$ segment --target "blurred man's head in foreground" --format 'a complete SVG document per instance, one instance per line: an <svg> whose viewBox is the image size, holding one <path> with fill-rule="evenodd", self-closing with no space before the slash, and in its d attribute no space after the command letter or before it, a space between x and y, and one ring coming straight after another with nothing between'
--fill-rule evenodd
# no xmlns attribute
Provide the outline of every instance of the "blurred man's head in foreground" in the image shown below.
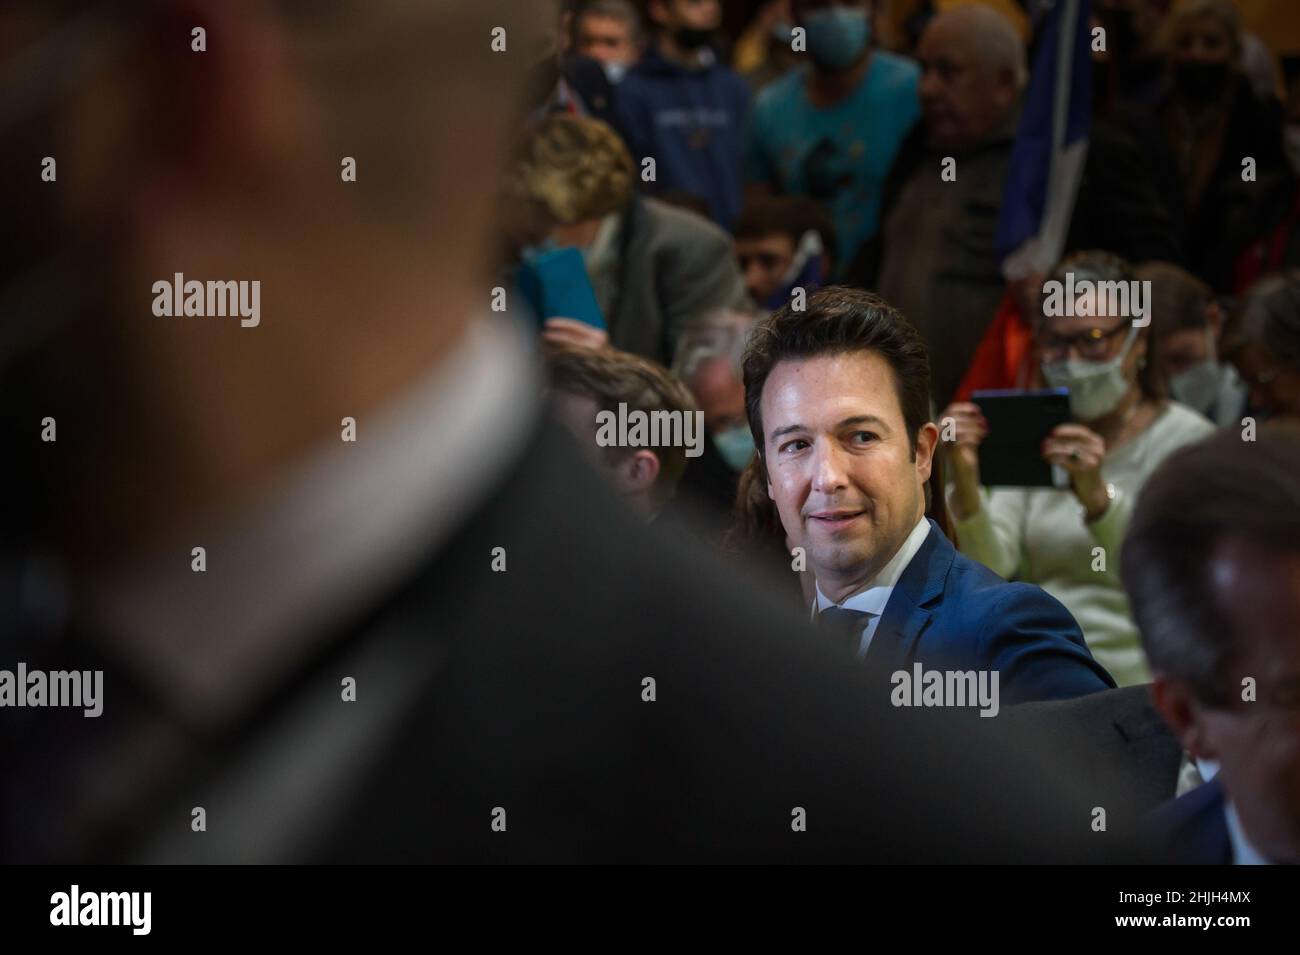
<svg viewBox="0 0 1300 955"><path fill-rule="evenodd" d="M1205 441L1173 453L1157 470L1142 492L1126 536L1122 558L1122 576L1154 676L1154 702L1185 748L1196 757L1219 761L1221 782L1251 844L1274 862L1300 862L1300 431L1291 423L1262 426L1254 441L1244 441L1240 429L1226 428Z"/></svg>
<svg viewBox="0 0 1300 955"><path fill-rule="evenodd" d="M531 5L486 0L472 4L266 1L179 8L166 4L18 3L7 12L23 45L0 60L5 177L33 184L11 227L30 237L29 255L0 275L12 339L0 358L0 386L20 436L15 445L39 473L9 477L46 501L44 510L25 497L30 523L57 522L74 549L115 553L180 533L195 515L234 506L262 479L338 429L344 415L360 419L435 366L485 304L494 273L490 208L511 132L518 126L518 83L542 31ZM259 283L261 315L255 328L228 317L156 314L156 283ZM45 415L59 420L58 444L42 445L34 438ZM38 181L46 156L58 163L55 181ZM504 50L494 49L494 29L503 30Z"/></svg>

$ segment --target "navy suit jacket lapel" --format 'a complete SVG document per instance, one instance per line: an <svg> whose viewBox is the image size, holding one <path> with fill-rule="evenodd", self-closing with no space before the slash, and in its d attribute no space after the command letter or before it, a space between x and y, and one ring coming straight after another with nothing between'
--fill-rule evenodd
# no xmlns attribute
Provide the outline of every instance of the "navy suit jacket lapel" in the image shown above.
<svg viewBox="0 0 1300 955"><path fill-rule="evenodd" d="M930 520L930 532L920 549L905 569L890 597L865 658L865 662L885 667L889 671L906 668L916 642L933 617L932 607L942 600L945 581L956 551L934 522Z"/></svg>

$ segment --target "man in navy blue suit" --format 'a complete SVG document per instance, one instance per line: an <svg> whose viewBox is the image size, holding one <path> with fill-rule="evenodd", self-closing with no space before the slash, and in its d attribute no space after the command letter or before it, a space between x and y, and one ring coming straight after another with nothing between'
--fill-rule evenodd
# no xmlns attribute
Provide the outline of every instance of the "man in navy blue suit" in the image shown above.
<svg viewBox="0 0 1300 955"><path fill-rule="evenodd" d="M843 642L845 652L892 679L895 692L925 671L978 671L996 680L1004 703L1075 697L1115 686L1113 680L1092 657L1072 616L1058 601L1036 586L1009 583L957 552L938 526L926 517L927 487L939 431L929 419L929 364L924 340L905 317L880 297L860 290L830 287L808 298L804 311L785 306L755 329L744 359L747 413L771 496L793 545L802 548L817 582L814 613L827 638ZM915 695L904 688L899 704Z"/></svg>
<svg viewBox="0 0 1300 955"><path fill-rule="evenodd" d="M1215 779L1154 811L1145 822L1154 862L1236 864L1300 862L1300 433L1292 425L1263 426L1254 441L1243 441L1237 429L1225 429L1205 441L1173 453L1150 478L1139 499L1124 543L1122 573L1153 673L1153 701L1185 749L1198 759L1219 763Z"/></svg>

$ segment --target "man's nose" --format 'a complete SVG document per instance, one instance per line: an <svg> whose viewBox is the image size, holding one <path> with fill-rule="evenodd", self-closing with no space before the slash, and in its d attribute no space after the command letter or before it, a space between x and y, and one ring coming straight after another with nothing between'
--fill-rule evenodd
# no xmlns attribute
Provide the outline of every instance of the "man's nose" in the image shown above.
<svg viewBox="0 0 1300 955"><path fill-rule="evenodd" d="M847 473L842 451L836 442L825 440L815 441L813 450L814 458L813 489L819 493L830 494L847 486Z"/></svg>

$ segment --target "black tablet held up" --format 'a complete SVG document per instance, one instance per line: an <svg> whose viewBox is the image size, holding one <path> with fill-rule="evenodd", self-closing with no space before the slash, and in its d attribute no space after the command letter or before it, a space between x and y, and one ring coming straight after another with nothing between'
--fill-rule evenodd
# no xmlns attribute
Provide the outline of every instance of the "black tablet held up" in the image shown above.
<svg viewBox="0 0 1300 955"><path fill-rule="evenodd" d="M1043 460L1041 443L1057 426L1071 420L1068 388L1037 391L1015 391L1003 390L975 391L970 400L979 407L988 424L988 433L979 446L980 480L986 486L1049 487L1069 487L1068 472Z"/></svg>

